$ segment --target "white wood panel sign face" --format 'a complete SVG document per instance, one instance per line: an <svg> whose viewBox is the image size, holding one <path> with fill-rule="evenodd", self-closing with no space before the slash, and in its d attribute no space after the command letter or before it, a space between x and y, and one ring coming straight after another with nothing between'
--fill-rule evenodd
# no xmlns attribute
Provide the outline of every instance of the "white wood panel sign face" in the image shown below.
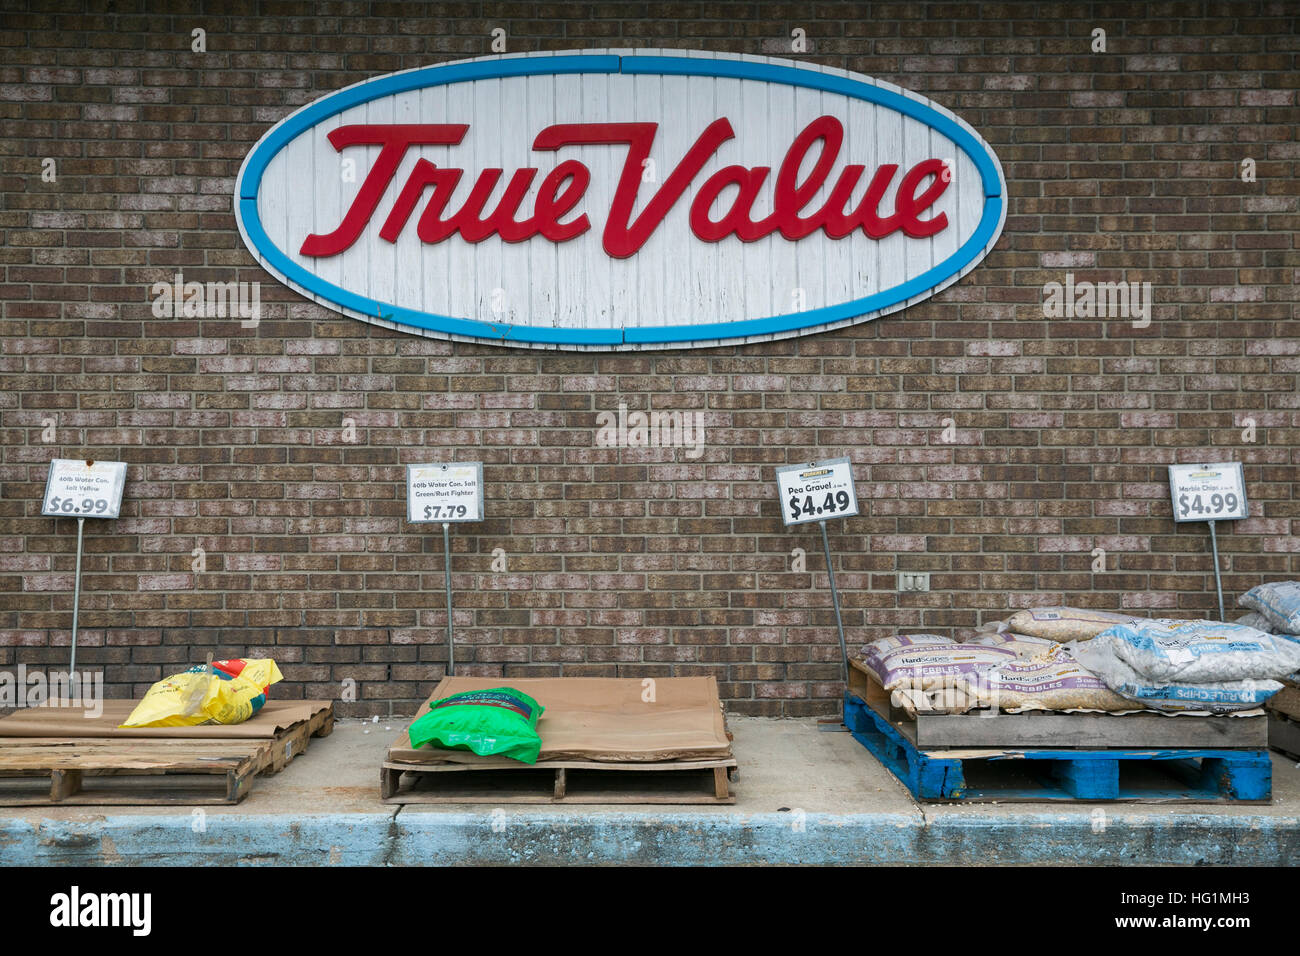
<svg viewBox="0 0 1300 956"><path fill-rule="evenodd" d="M871 78L807 63L726 54L622 50L488 57L382 76L330 94L280 121L248 153L238 178L234 206L242 237L265 268L287 285L331 309L370 322L432 337L546 348L597 349L675 348L784 338L866 321L926 299L968 273L996 243L1006 216L1006 182L993 149L967 123L923 97Z"/></svg>

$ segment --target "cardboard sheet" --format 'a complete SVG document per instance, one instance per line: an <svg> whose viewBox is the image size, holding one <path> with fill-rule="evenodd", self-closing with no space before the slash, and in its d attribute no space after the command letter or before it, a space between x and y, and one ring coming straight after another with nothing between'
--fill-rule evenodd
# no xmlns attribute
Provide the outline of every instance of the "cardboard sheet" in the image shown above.
<svg viewBox="0 0 1300 956"><path fill-rule="evenodd" d="M104 700L100 717L88 717L81 707L43 707L21 708L0 720L0 737L185 738L230 739L253 739L270 738L295 723L307 720L316 713L332 705L325 701L268 701L255 716L240 724L160 728L121 728L117 726L129 717L137 702L133 700Z"/></svg>
<svg viewBox="0 0 1300 956"><path fill-rule="evenodd" d="M539 761L563 759L621 762L727 757L730 753L715 677L655 678L653 702L642 701L643 681L633 678L504 678L445 677L415 716L429 712L429 702L455 693L510 685L534 698L545 708L537 729L543 741ZM475 762L482 759L471 752L412 747L405 730L389 750L388 760L407 762Z"/></svg>

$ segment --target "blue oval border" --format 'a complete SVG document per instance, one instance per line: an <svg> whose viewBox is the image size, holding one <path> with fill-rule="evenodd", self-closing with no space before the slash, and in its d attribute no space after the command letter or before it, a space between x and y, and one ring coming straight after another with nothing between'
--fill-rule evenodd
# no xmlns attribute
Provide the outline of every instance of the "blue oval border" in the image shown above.
<svg viewBox="0 0 1300 956"><path fill-rule="evenodd" d="M632 55L568 53L441 64L372 79L327 95L279 122L256 144L240 170L235 214L255 252L290 282L328 303L394 325L497 342L610 347L621 345L726 340L807 329L888 309L956 277L977 261L1000 229L1004 199L998 163L991 147L930 104L845 76L763 62L654 54ZM257 196L263 175L272 158L292 139L331 116L361 103L415 89L493 78L572 73L610 73L707 76L764 81L836 93L880 105L923 122L953 142L969 156L980 173L985 195L984 209L975 232L954 254L919 276L872 295L833 306L775 316L717 323L606 329L571 329L521 325L497 326L483 321L428 313L382 303L327 282L293 261L268 239L257 212Z"/></svg>

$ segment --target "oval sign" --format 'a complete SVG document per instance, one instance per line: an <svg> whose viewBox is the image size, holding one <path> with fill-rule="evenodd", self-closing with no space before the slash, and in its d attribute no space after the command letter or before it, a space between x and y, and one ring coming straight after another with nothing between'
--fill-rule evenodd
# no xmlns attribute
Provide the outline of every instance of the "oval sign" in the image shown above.
<svg viewBox="0 0 1300 956"><path fill-rule="evenodd" d="M242 237L264 267L282 282L328 308L366 321L430 337L548 348L645 349L761 341L821 331L872 319L926 299L969 272L995 244L1005 220L1005 180L994 150L962 120L921 96L862 75L768 58L665 51L585 51L479 58L386 75L331 93L284 118L262 137L245 159L236 185L235 210Z"/></svg>

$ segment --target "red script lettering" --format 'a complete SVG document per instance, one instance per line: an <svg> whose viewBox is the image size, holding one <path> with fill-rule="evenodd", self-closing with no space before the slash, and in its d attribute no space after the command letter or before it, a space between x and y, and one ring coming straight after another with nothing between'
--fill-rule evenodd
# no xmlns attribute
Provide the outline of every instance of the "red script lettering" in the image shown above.
<svg viewBox="0 0 1300 956"><path fill-rule="evenodd" d="M755 222L751 209L772 172L771 167L727 165L710 176L699 188L689 208L689 229L700 241L717 242L732 236L749 243L776 233L793 242L820 230L833 239L843 239L859 229L871 239L882 239L900 230L910 238L929 238L948 227L944 211L921 220L948 187L942 160L929 158L906 171L897 190L892 214L882 217L880 205L900 167L884 163L874 170L862 200L850 210L851 198L867 167L847 163L840 172L820 209L808 208L828 181L843 144L844 130L838 118L823 115L807 125L791 143L772 182L772 213ZM473 244L495 235L507 242L521 242L539 235L558 244L584 234L592 225L586 213L577 211L592 179L588 166L572 158L559 163L540 181L531 216L519 219L520 208L540 170L530 167L512 172L493 211L485 208L506 171L496 168L481 169L461 207L448 215L448 207L465 170L420 158L403 184L378 234L382 240L395 244L427 191L430 195L415 225L420 242L435 244L456 234ZM571 123L548 126L535 137L533 150L554 152L572 145L626 146L627 151L602 233L603 248L613 259L633 256L647 243L708 163L736 133L726 117L711 122L634 217L644 168L659 128L655 123ZM463 124L370 124L339 127L328 135L337 152L356 145L381 146L380 153L339 225L331 233L307 235L300 252L311 257L335 256L352 246L370 223L410 147L459 145L470 127ZM800 172L813 149L817 156L802 181ZM718 203L726 207L715 222L709 212Z"/></svg>

